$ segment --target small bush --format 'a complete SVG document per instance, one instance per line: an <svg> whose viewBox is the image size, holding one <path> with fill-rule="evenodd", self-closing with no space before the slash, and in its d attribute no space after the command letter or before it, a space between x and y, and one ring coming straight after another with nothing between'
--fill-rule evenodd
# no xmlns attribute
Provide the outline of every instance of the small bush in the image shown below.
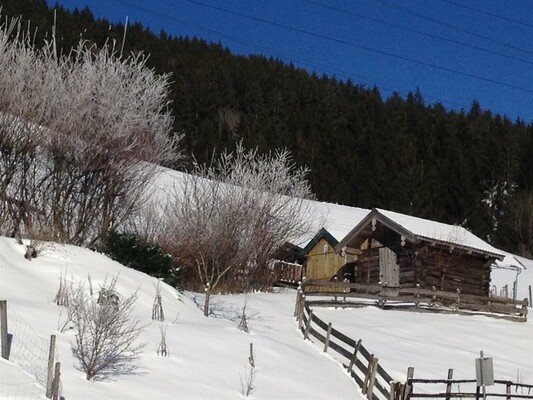
<svg viewBox="0 0 533 400"><path fill-rule="evenodd" d="M133 234L127 233L111 232L102 239L101 251L117 262L129 267L143 272L155 277L162 279L168 284L176 288L181 288L181 279L179 271L174 260L171 255L165 252L160 246L148 242Z"/></svg>

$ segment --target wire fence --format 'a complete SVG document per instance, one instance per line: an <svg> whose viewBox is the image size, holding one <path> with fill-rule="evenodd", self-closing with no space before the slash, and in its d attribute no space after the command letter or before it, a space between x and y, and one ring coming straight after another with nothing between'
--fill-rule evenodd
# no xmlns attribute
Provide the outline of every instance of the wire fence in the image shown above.
<svg viewBox="0 0 533 400"><path fill-rule="evenodd" d="M44 339L19 315L15 312L9 311L9 318L10 348L10 354L9 361L18 365L25 371L34 377L39 384L46 388L48 372L48 359L50 347L50 339ZM57 347L54 352L55 356L54 362L57 361Z"/></svg>
<svg viewBox="0 0 533 400"><path fill-rule="evenodd" d="M19 400L40 400L45 399L44 395L43 388L39 386L34 382L25 382L27 383L12 384L0 383L0 399Z"/></svg>
<svg viewBox="0 0 533 400"><path fill-rule="evenodd" d="M10 309L7 321L7 334L9 351L8 356L9 362L21 368L22 370L35 379L33 382L17 383L6 382L2 380L2 376L0 376L0 400L7 399L44 399L45 393L50 385L49 378L50 380L49 366L50 358L51 338L43 338L18 314ZM54 344L53 353L53 366L58 361L58 350Z"/></svg>

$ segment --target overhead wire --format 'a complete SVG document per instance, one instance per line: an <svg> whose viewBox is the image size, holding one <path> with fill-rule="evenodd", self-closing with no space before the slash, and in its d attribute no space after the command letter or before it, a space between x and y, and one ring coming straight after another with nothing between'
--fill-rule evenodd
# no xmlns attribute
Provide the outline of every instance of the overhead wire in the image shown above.
<svg viewBox="0 0 533 400"><path fill-rule="evenodd" d="M454 1L448 0L439 0L444 3L479 13L499 19L509 22L524 26L529 28L533 28L533 25L519 20L514 19L501 15L496 14L477 8L463 4L458 3Z"/></svg>
<svg viewBox="0 0 533 400"><path fill-rule="evenodd" d="M193 27L203 31L223 37L231 41L248 47L262 50L279 57L285 58L316 69L320 69L327 72L333 76L342 74L349 77L352 81L368 87L368 81L372 81L376 85L391 92L399 92L398 88L390 84L382 82L373 78L365 77L354 75L353 71L349 71L321 63L312 62L303 58L287 54L263 45L243 40L227 33L200 25L168 14L164 14L126 0L110 0L137 9L149 14L182 24L186 26ZM467 109L469 107L460 103L439 97L425 94L424 97L440 103Z"/></svg>
<svg viewBox="0 0 533 400"><path fill-rule="evenodd" d="M533 61L527 60L526 59L510 55L482 47L455 40L438 35L403 26L395 23L390 22L373 17L351 11L333 6L324 4L313 0L300 0L300 1L348 15L378 23L383 25L392 27L409 32L439 40L460 46L473 49L494 55L510 59L531 65L533 65Z"/></svg>
<svg viewBox="0 0 533 400"><path fill-rule="evenodd" d="M418 17L418 18L426 20L431 22L457 31L466 34L489 41L496 44L518 51L526 53L533 55L533 51L526 49L504 42L477 33L460 27L428 16L417 12L412 10L407 7L396 4L386 1L381 0L382 4L388 7L393 8L404 13Z"/></svg>
<svg viewBox="0 0 533 400"><path fill-rule="evenodd" d="M324 40L363 50L369 52L386 56L404 61L458 75L489 83L529 93L533 93L532 89L527 88L489 78L466 72L461 71L440 65L381 50L353 42L313 32L308 30L287 25L277 22L239 12L221 7L208 4L195 0L182 0L182 1L212 9L232 15L263 23L290 31L301 33L313 37L320 38Z"/></svg>

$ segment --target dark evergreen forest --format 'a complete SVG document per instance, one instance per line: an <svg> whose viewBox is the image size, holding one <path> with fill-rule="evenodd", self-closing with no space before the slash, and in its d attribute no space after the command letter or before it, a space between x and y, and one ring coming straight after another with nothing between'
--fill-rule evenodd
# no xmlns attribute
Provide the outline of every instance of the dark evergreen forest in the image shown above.
<svg viewBox="0 0 533 400"><path fill-rule="evenodd" d="M469 110L451 111L439 104L427 104L416 88L404 98L397 94L384 99L377 88L366 87L309 72L278 60L261 56L236 56L219 44L211 44L197 38L173 37L163 32L156 35L137 23L128 27L124 48L126 54L141 51L150 55L148 64L160 73L170 73L175 131L185 134L185 152L201 161L208 159L213 152L242 141L246 147L257 147L262 151L282 147L289 148L298 164L310 166L310 183L319 200L368 208L379 207L443 222L461 224L501 248L533 258L533 125L520 120L513 121L484 109L475 100ZM89 9L71 12L56 6L58 44L65 53L78 43L81 36L90 43L103 44L108 37L121 43L125 25L95 19ZM49 39L54 17L53 7L44 0L0 0L3 15L17 16L37 27L36 40Z"/></svg>

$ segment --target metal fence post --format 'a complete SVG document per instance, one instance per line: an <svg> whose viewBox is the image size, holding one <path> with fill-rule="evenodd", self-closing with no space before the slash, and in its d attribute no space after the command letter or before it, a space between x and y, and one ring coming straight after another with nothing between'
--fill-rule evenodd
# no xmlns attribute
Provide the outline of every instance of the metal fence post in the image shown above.
<svg viewBox="0 0 533 400"><path fill-rule="evenodd" d="M8 337L7 314L7 300L0 300L0 331L1 353L1 357L7 360L9 359L9 346Z"/></svg>

